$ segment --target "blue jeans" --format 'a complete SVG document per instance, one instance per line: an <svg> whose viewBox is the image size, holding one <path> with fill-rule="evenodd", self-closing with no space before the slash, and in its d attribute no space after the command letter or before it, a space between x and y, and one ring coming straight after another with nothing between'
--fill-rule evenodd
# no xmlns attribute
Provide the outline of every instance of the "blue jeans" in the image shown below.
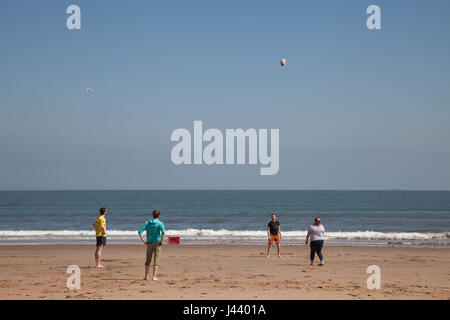
<svg viewBox="0 0 450 320"><path fill-rule="evenodd" d="M320 259L320 261L323 261L323 256L321 252L324 242L323 240L316 240L314 241L310 241L310 260L313 261L315 256L315 253L318 253L317 254Z"/></svg>

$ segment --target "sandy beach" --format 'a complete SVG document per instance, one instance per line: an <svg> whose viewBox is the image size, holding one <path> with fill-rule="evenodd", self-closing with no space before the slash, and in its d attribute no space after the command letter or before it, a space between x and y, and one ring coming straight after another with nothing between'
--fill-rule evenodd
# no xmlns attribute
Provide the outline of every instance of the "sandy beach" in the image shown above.
<svg viewBox="0 0 450 320"><path fill-rule="evenodd" d="M0 299L234 299L450 299L450 248L346 247L324 247L326 267L309 266L308 249L304 246L283 246L281 259L274 255L266 259L266 246L214 245L164 245L161 259L159 281L142 281L146 248L142 245L109 245L105 247L103 261L104 269L93 268L94 246L76 245L59 246L0 246ZM368 275L365 269L370 265L378 265L381 269L381 289L368 290L366 283ZM69 290L65 284L70 275L65 271L68 265L79 265L81 272L81 289Z"/></svg>

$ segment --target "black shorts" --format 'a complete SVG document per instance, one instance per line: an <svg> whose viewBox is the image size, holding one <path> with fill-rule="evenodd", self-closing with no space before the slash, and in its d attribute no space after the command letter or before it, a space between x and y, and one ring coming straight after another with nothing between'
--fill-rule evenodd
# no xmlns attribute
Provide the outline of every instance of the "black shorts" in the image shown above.
<svg viewBox="0 0 450 320"><path fill-rule="evenodd" d="M102 245L105 246L106 244L106 237L96 237L96 245L98 246Z"/></svg>

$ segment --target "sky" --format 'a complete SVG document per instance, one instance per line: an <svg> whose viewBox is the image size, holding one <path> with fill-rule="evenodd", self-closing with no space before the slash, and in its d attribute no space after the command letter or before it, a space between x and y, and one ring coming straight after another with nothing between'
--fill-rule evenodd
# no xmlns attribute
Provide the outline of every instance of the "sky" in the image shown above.
<svg viewBox="0 0 450 320"><path fill-rule="evenodd" d="M169 189L341 189L354 190L383 189L450 190L450 2L446 0L422 1L336 0L298 1L205 1L91 1L44 1L2 0L0 9L0 190ZM169 138L175 129L186 128L192 133L194 120L202 120L204 129L280 129L279 173L261 177L259 165L174 165L169 157L174 144ZM81 30L68 30L66 8L74 3L81 8ZM381 31L366 28L367 7L374 4L381 8ZM286 66L280 67L280 58L287 58Z"/></svg>

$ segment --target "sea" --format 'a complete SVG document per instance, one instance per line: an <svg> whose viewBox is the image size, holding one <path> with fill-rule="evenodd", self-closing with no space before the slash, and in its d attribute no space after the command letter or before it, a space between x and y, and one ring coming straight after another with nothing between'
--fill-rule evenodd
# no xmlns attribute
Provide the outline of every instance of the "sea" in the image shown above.
<svg viewBox="0 0 450 320"><path fill-rule="evenodd" d="M107 207L107 226L108 244L140 244L137 230L148 220L152 218L152 211L158 208L161 212L160 220L165 224L166 236L180 237L181 244L210 244L267 245L267 226L273 212L277 215L283 237L282 245L303 245L308 228L316 217L320 217L325 228L327 245L376 246L448 247L450 243L450 191L413 191L391 190L382 191L266 190L177 190L109 191L0 191L0 245L23 244L27 245L50 244L95 244L95 232L92 225L101 207Z"/></svg>

